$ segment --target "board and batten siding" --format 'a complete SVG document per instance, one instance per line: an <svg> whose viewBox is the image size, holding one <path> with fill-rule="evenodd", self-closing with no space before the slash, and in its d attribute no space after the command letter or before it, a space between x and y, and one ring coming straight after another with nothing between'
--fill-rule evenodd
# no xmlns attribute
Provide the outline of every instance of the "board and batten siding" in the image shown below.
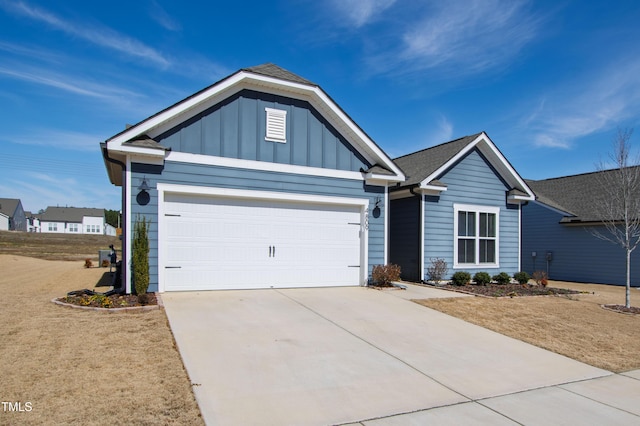
<svg viewBox="0 0 640 426"><path fill-rule="evenodd" d="M559 224L564 215L535 201L522 208L522 269L530 273L539 270L547 272L546 252L552 252L552 257L548 265L549 278L555 280L622 285L626 284L626 251L618 245L597 238L591 234L587 226ZM631 263L631 286L640 286L640 250L632 252ZM607 235L607 231L601 226L597 226L602 234ZM535 261L531 254L536 251Z"/></svg>
<svg viewBox="0 0 640 426"><path fill-rule="evenodd" d="M144 177L150 187L150 202L146 205L139 205L136 200L139 191L133 190L131 196L131 211L132 223L139 217L143 217L150 221L149 234L150 252L149 256L150 274L150 282L149 291L158 291L158 194L156 189L158 183L166 183L191 186L202 186L235 189L245 189L339 197L365 198L369 199L368 236L368 248L369 276L374 265L384 263L384 227L385 221L384 194L385 188L365 185L362 180L355 180L243 169L166 161L163 167L132 163L131 184L135 189ZM377 218L372 214L377 198L379 201L380 213Z"/></svg>
<svg viewBox="0 0 640 426"><path fill-rule="evenodd" d="M389 220L389 263L399 265L401 269L401 278L410 281L420 281L420 209L420 198L416 196L397 199L390 201Z"/></svg>
<svg viewBox="0 0 640 426"><path fill-rule="evenodd" d="M257 92L245 89L155 138L158 142L174 151L231 158L351 171L359 171L371 167L351 146L308 102L285 97ZM266 115L265 108L273 108L286 111L286 143L266 141Z"/></svg>
<svg viewBox="0 0 640 426"><path fill-rule="evenodd" d="M447 190L441 192L440 196L424 196L424 255L425 275L431 258L443 258L449 266L449 276L458 271L466 271L472 274L483 270L491 275L502 271L512 275L519 270L519 206L506 204L506 193L509 189L493 168L476 148L437 178L447 185ZM499 207L499 267L464 268L464 267L454 268L454 204L463 204L483 206Z"/></svg>

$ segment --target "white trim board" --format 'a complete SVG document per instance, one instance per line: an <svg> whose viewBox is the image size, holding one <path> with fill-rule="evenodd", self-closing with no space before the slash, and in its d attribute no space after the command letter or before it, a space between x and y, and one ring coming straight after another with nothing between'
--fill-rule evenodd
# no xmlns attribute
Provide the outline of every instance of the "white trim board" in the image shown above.
<svg viewBox="0 0 640 426"><path fill-rule="evenodd" d="M303 175L348 179L362 181L364 180L363 173L359 172L342 170L303 166L252 160L239 159L198 154L185 153L181 152L170 152L166 157L166 161L233 168L276 172Z"/></svg>

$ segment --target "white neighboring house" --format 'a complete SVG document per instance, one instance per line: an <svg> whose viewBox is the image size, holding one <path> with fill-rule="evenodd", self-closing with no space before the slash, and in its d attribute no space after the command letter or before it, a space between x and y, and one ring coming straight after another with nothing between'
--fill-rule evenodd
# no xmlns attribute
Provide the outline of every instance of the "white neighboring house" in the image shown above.
<svg viewBox="0 0 640 426"><path fill-rule="evenodd" d="M3 213L0 213L0 231L8 231L9 229L9 216Z"/></svg>
<svg viewBox="0 0 640 426"><path fill-rule="evenodd" d="M113 226L107 223L105 223L105 230L104 234L108 236L115 236L117 235L116 228Z"/></svg>
<svg viewBox="0 0 640 426"><path fill-rule="evenodd" d="M106 226L104 214L104 209L65 207L53 207L49 206L40 216L40 230L44 233L58 233L83 234L104 235Z"/></svg>
<svg viewBox="0 0 640 426"><path fill-rule="evenodd" d="M27 223L27 232L33 232L37 233L40 232L40 222L39 215L33 214L33 213L29 211L25 211L25 215Z"/></svg>

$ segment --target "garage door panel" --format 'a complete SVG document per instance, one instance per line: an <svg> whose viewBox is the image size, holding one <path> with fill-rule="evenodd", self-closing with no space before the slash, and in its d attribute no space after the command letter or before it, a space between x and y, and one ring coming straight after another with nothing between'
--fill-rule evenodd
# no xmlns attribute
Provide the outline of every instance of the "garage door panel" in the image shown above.
<svg viewBox="0 0 640 426"><path fill-rule="evenodd" d="M265 200L194 196L179 194L165 194L165 233L164 242L165 290L191 290L358 285L360 278L360 258L361 244L360 207L340 205L317 205Z"/></svg>

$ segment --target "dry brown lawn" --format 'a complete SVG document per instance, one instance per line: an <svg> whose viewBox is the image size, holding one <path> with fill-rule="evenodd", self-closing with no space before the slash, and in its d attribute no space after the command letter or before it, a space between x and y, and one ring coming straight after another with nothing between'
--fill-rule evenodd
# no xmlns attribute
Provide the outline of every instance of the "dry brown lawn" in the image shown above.
<svg viewBox="0 0 640 426"><path fill-rule="evenodd" d="M71 309L55 305L49 301L71 290L93 287L104 275L106 268L83 268L84 262L49 261L4 254L0 256L0 364L0 400L10 402L31 403L32 412L8 412L0 408L0 424L150 424L203 424L190 384L163 310L134 313L108 313Z"/></svg>
<svg viewBox="0 0 640 426"><path fill-rule="evenodd" d="M616 372L626 371L640 368L640 315L622 314L605 310L599 305L606 304L625 304L624 287L549 281L549 287L568 288L595 293L566 296L547 296L504 298L489 298L479 297L419 300L415 302L503 334L535 345L600 368ZM631 301L633 306L640 306L640 290L631 289Z"/></svg>
<svg viewBox="0 0 640 426"><path fill-rule="evenodd" d="M118 237L82 234L77 235L71 234L34 233L7 231L0 231L0 254L12 254L50 260L83 260L90 257L96 264L98 257L98 250L109 250L109 245L113 244L117 251L119 259L121 243Z"/></svg>

